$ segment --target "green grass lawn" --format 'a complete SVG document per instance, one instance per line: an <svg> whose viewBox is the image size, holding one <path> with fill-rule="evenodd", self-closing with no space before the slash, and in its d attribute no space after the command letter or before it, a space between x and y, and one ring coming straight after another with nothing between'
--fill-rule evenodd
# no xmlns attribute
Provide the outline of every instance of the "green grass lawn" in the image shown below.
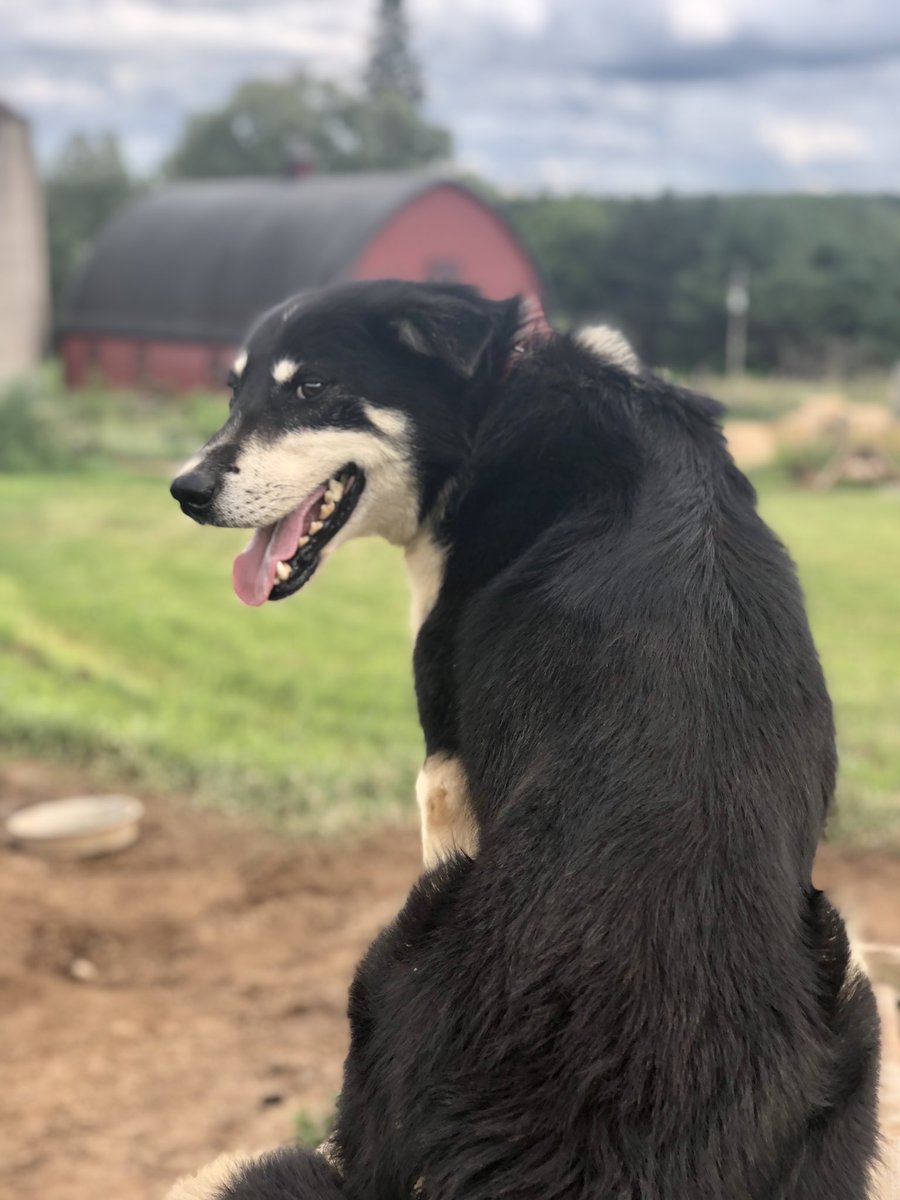
<svg viewBox="0 0 900 1200"><path fill-rule="evenodd" d="M421 748L412 689L406 591L401 556L384 544L358 543L346 547L301 598L253 611L240 605L230 587L231 558L249 536L245 531L202 530L180 515L163 480L127 476L18 476L0 478L0 726L5 752L71 758L103 768L109 778L196 792L223 804L241 803L271 813L328 831L372 813L391 815L407 811Z"/></svg>
<svg viewBox="0 0 900 1200"><path fill-rule="evenodd" d="M406 589L400 554L379 543L350 543L300 598L252 611L239 605L230 588L230 561L247 534L197 528L179 514L161 477L92 474L0 476L0 740L3 754L51 757L89 766L103 782L184 791L223 805L247 806L302 829L333 830L412 812L412 783L421 750L412 692ZM855 840L900 835L900 495L851 492L817 495L774 489L764 492L762 509L799 560L815 629L837 707L843 767L836 835Z"/></svg>
<svg viewBox="0 0 900 1200"><path fill-rule="evenodd" d="M835 706L841 764L838 808L832 831L835 837L868 841L882 835L900 839L900 492L846 489L825 493L781 489L761 491L761 511L791 551L798 564L812 625Z"/></svg>

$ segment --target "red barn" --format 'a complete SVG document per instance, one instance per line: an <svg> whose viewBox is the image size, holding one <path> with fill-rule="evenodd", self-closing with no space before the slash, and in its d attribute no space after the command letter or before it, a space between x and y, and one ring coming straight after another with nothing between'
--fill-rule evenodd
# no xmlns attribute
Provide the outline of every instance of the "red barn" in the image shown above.
<svg viewBox="0 0 900 1200"><path fill-rule="evenodd" d="M494 299L520 293L540 301L539 273L513 232L490 206L461 185L416 173L377 173L303 177L299 179L244 179L186 182L166 186L129 207L105 228L70 291L59 333L68 385L77 387L95 378L114 386L144 386L177 389L219 386L253 318L295 292L340 281L379 278L470 282Z"/></svg>

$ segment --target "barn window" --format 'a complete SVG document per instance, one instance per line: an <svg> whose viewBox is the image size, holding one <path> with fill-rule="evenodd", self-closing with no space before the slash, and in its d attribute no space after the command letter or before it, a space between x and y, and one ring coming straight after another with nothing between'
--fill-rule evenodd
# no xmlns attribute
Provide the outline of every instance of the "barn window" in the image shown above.
<svg viewBox="0 0 900 1200"><path fill-rule="evenodd" d="M437 257L427 260L426 267L426 277L428 281L454 283L461 281L461 267L458 259L450 257Z"/></svg>

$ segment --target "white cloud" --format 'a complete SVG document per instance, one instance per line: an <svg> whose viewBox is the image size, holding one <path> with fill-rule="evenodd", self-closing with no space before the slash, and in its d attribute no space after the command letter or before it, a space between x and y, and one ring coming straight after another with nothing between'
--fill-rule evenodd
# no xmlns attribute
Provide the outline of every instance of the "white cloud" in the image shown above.
<svg viewBox="0 0 900 1200"><path fill-rule="evenodd" d="M171 146L171 140L162 133L140 133L125 136L122 146L126 159L133 169L140 173L150 173L166 155Z"/></svg>
<svg viewBox="0 0 900 1200"><path fill-rule="evenodd" d="M739 26L739 11L742 5L734 0L668 0L667 8L670 27L675 36L686 41L713 42L723 41L734 34Z"/></svg>
<svg viewBox="0 0 900 1200"><path fill-rule="evenodd" d="M107 101L107 94L103 88L85 80L58 78L32 70L9 76L4 79L2 96L24 110L34 112L45 110L67 109L81 111L101 108Z"/></svg>
<svg viewBox="0 0 900 1200"><path fill-rule="evenodd" d="M460 22L472 24L490 24L529 37L537 36L546 27L550 18L550 0L488 0L454 0L452 5L445 0L414 0L409 9L413 23L420 19L430 24L447 24L459 28Z"/></svg>
<svg viewBox="0 0 900 1200"><path fill-rule="evenodd" d="M282 56L293 52L305 60L315 58L330 65L358 58L361 41L350 20L335 23L325 6L276 2L251 4L242 9L229 8L211 9L185 4L173 8L144 0L94 0L57 7L46 2L20 6L7 34L48 50L56 48L83 48L93 53L109 51L125 54L136 51L146 55L155 45L160 56L189 48L208 55L219 50L273 50ZM352 5L362 17L364 6L354 0ZM346 16L353 15L344 4Z"/></svg>
<svg viewBox="0 0 900 1200"><path fill-rule="evenodd" d="M866 130L848 120L808 117L778 117L765 120L758 129L759 142L775 154L781 161L792 167L807 167L816 164L838 160L858 160L867 156L871 150L871 140Z"/></svg>

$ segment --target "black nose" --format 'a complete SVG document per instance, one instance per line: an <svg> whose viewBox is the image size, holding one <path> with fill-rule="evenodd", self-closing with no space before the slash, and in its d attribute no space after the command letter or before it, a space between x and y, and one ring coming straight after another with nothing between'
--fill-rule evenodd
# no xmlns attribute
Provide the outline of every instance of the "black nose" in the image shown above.
<svg viewBox="0 0 900 1200"><path fill-rule="evenodd" d="M210 507L218 489L219 477L217 473L207 469L199 468L178 476L172 483L170 489L172 495L179 503L186 514L196 519L201 518Z"/></svg>

